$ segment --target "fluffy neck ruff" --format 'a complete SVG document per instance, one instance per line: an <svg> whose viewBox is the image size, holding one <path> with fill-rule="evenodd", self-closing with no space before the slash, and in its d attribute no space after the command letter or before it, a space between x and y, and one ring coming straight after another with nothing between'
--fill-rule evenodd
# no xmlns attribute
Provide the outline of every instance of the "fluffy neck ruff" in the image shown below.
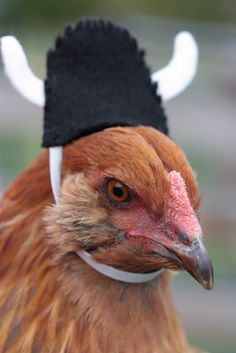
<svg viewBox="0 0 236 353"><path fill-rule="evenodd" d="M1 249L4 250L1 263L0 310L1 314L0 331L1 329L0 346L4 351L11 352L23 351L25 353L39 352L66 353L86 352L91 353L114 353L114 350L126 353L146 353L151 352L174 353L184 353L189 351L182 328L179 322L170 297L170 274L166 271L160 275L158 279L144 284L128 284L112 280L100 274L78 258L76 269L74 267L74 258L77 254L69 254L62 265L51 264L52 253L45 242L45 231L41 223L42 209L38 207L23 213L19 216L19 209L7 201L3 203L2 214L2 229L0 243ZM78 280L78 270L80 275Z"/></svg>
<svg viewBox="0 0 236 353"><path fill-rule="evenodd" d="M143 284L127 284L107 278L92 269L80 259L79 262L80 278L78 282L78 272L73 269L73 254L69 255L62 266L50 266L50 259L52 255L46 248L43 240L44 234L39 222L34 222L29 228L27 215L14 225L22 228L29 234L28 239L21 243L21 251L16 247L15 252L10 254L14 259L14 264L8 264L12 271L7 271L1 278L0 302L1 320L0 326L1 332L0 347L5 347L3 351L14 352L22 350L26 353L38 352L66 353L86 352L93 353L114 353L114 350L126 353L136 353L161 352L165 353L182 352L188 352L186 341L170 298L170 276L168 272L161 274L158 280ZM14 232L9 232L9 237L15 238ZM5 256L10 258L8 249ZM70 276L66 275L70 270Z"/></svg>
<svg viewBox="0 0 236 353"><path fill-rule="evenodd" d="M71 334L68 343L70 348L69 353L79 352L100 353L114 353L115 350L126 353L140 353L157 352L170 353L177 352L181 353L190 352L175 310L172 304L170 292L170 274L167 270L159 276L158 279L142 284L130 284L112 280L95 271L81 260L79 267L81 276L78 284L78 277L75 272L72 280L72 274L69 282L70 288L64 270L59 281L59 293L64 293L60 305L69 299L71 304L69 312L74 316L73 325L74 335ZM69 256L64 264L66 270L70 269L73 273L74 255ZM65 317L64 322L65 328L69 327L66 313L62 310L61 315ZM79 339L75 340L76 335L79 335ZM58 269L59 272L64 269Z"/></svg>

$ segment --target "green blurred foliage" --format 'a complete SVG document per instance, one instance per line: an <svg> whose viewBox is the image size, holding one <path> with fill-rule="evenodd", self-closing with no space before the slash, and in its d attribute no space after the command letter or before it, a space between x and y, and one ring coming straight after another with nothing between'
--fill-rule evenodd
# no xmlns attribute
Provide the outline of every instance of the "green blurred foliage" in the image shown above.
<svg viewBox="0 0 236 353"><path fill-rule="evenodd" d="M207 347L210 347L211 351L211 352L218 353L235 353L235 343L232 337L225 337L225 339L222 339L222 337L215 335L211 334L210 335L207 329L205 334L190 336L188 338L192 345L199 348L200 349L204 350L206 346ZM203 352L207 353L206 351Z"/></svg>
<svg viewBox="0 0 236 353"><path fill-rule="evenodd" d="M48 23L52 22L73 21L81 16L109 16L140 15L147 15L193 19L200 20L234 22L236 17L236 4L235 0L200 0L196 1L186 0L106 0L69 0L65 1L53 0L0 0L0 20L2 24L17 22L21 24L26 22L29 24L38 21Z"/></svg>

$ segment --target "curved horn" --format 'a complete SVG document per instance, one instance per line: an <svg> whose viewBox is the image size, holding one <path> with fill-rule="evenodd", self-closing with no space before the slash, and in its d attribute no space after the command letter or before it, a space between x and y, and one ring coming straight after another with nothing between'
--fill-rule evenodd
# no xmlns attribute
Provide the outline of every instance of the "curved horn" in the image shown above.
<svg viewBox="0 0 236 353"><path fill-rule="evenodd" d="M174 45L174 49L173 56L171 60L167 66L151 75L152 81L158 83L158 93L162 97L163 101L167 101L171 99L179 94L190 84L194 77L197 69L198 59L198 47L196 42L193 36L188 32L180 32L175 38Z"/></svg>
<svg viewBox="0 0 236 353"><path fill-rule="evenodd" d="M167 101L181 93L191 82L195 75L198 61L198 47L192 35L188 32L180 32L176 37L174 43L174 51L172 59L166 67L152 74L151 78L153 82L158 82L158 92L162 97L164 101ZM12 36L6 36L1 38L1 52L6 74L13 85L26 99L39 106L44 106L45 102L44 82L35 76L29 67L28 62L22 47L16 38Z"/></svg>
<svg viewBox="0 0 236 353"><path fill-rule="evenodd" d="M43 107L45 103L44 82L36 77L33 73L29 67L26 56L24 52L22 47L16 38L12 36L5 36L0 39L2 59L4 64L6 74L9 79L15 88L27 99L33 103L39 106Z"/></svg>

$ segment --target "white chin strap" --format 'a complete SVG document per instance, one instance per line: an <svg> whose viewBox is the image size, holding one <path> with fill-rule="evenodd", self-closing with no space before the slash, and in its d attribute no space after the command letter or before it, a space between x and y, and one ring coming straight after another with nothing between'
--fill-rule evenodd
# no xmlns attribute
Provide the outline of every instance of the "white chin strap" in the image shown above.
<svg viewBox="0 0 236 353"><path fill-rule="evenodd" d="M59 202L60 193L61 177L61 168L63 153L63 149L62 145L57 147L50 147L49 150L49 162L50 180L53 194L55 201L56 204L60 203Z"/></svg>
<svg viewBox="0 0 236 353"><path fill-rule="evenodd" d="M181 93L191 82L196 72L198 60L198 47L192 35L187 32L181 32L176 37L174 43L174 50L172 59L166 67L152 74L151 77L152 81L158 83L158 94L162 97L163 101L167 101ZM44 82L36 77L31 70L28 64L27 59L22 47L16 38L11 36L5 36L0 39L1 53L6 75L20 94L33 103L41 107L45 106L45 97ZM163 271L163 269L146 274L134 273L119 270L109 266L96 262L88 252L82 250L78 252L78 256L96 271L112 279L129 283L143 283L148 282L158 277ZM50 147L49 153L50 179L54 198L56 203L59 202L61 178L61 165L62 161L63 147Z"/></svg>
<svg viewBox="0 0 236 353"><path fill-rule="evenodd" d="M95 260L92 257L89 253L83 250L81 250L76 253L80 256L81 260L82 259L91 267L98 272L112 279L123 282L130 283L145 283L153 280L157 278L164 270L165 269L160 269L156 271L144 274L140 273L126 272L128 271L119 270L110 266L99 263Z"/></svg>

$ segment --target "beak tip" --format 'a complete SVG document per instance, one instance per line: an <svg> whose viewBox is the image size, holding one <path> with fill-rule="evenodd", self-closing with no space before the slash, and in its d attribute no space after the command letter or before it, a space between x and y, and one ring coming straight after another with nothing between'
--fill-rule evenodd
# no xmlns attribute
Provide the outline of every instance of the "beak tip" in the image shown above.
<svg viewBox="0 0 236 353"><path fill-rule="evenodd" d="M206 261L201 262L201 265L205 264L204 265L202 268L200 265L200 268L198 267L196 272L190 271L190 273L196 280L198 282L202 285L202 287L208 290L209 290L213 289L214 285L214 274L213 267L211 261L209 257L204 257L204 260Z"/></svg>
<svg viewBox="0 0 236 353"><path fill-rule="evenodd" d="M186 246L178 247L176 253L178 257L182 263L183 269L185 269L198 283L202 285L202 287L208 290L212 290L214 283L214 273L212 263L205 248L200 240L198 240L193 243L191 247L187 248Z"/></svg>
<svg viewBox="0 0 236 353"><path fill-rule="evenodd" d="M209 275L207 279L203 279L202 284L202 285L205 289L209 290L213 289L214 285L214 274L212 265L211 264L211 269Z"/></svg>
<svg viewBox="0 0 236 353"><path fill-rule="evenodd" d="M203 288L208 290L212 290L214 286L213 281L204 281L201 283Z"/></svg>

